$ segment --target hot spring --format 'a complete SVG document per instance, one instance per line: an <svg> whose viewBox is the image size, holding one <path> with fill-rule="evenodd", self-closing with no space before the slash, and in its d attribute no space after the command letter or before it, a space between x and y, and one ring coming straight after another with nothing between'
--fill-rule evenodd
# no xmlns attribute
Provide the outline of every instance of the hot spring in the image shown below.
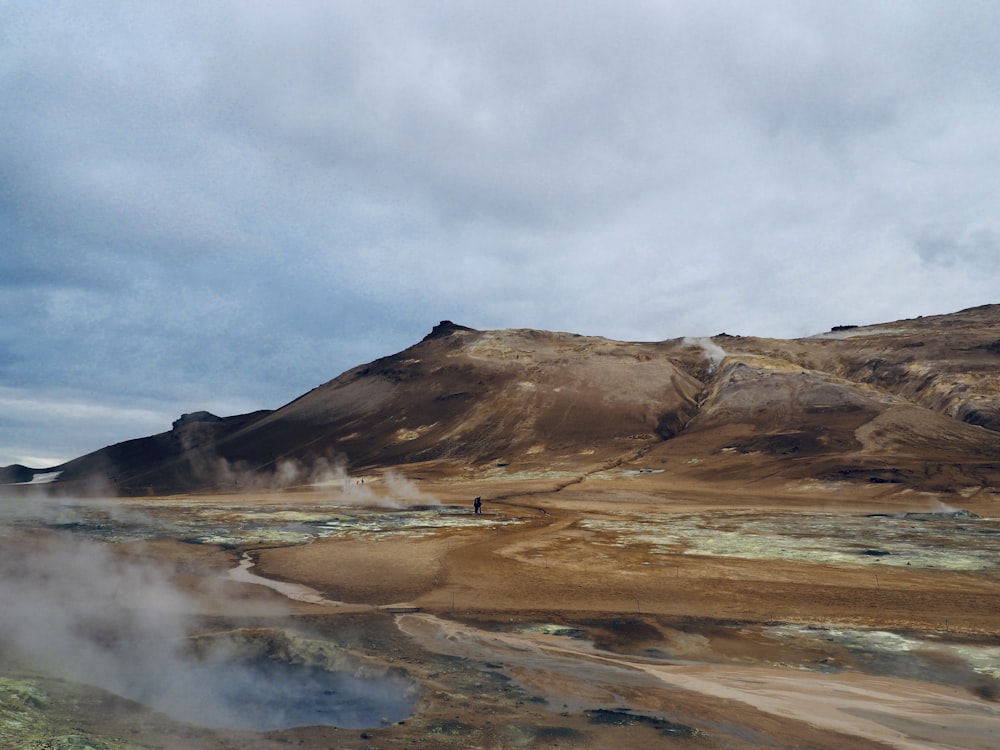
<svg viewBox="0 0 1000 750"><path fill-rule="evenodd" d="M185 668L172 674L173 684L163 682L147 686L128 696L183 722L216 729L268 731L319 725L353 729L373 728L395 723L410 717L417 695L416 685L402 670L384 667L333 644L270 630L252 630L197 637L190 658L184 659Z"/></svg>

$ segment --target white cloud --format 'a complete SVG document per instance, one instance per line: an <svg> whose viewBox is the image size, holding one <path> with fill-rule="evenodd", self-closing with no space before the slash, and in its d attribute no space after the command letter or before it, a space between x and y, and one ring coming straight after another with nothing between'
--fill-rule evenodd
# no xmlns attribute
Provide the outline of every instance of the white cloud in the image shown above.
<svg viewBox="0 0 1000 750"><path fill-rule="evenodd" d="M172 412L164 410L161 401L142 402L106 394L99 400L94 397L52 389L34 389L0 386L0 422L3 426L3 436L0 440L0 466L17 463L38 468L53 466L110 444L171 430L171 423L181 415L181 411ZM184 410L193 411L205 408L224 416L248 412L256 407L215 396Z"/></svg>
<svg viewBox="0 0 1000 750"><path fill-rule="evenodd" d="M147 425L162 420L162 414L147 409L123 407L117 407L104 403L93 403L65 398L41 398L32 396L21 390L0 386L0 407L8 417L15 416L24 419L50 419L54 417L62 420L77 421L88 423L96 421L116 421L136 423Z"/></svg>

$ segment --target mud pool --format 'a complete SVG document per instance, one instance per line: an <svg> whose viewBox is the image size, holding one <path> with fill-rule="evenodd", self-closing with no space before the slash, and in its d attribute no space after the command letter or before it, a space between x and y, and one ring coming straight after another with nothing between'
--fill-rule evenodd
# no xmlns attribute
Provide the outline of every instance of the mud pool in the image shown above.
<svg viewBox="0 0 1000 750"><path fill-rule="evenodd" d="M178 701L175 695L160 700L157 696L129 696L160 710L177 720L209 728L266 731L320 725L359 729L383 726L408 718L412 710L414 699L411 685L405 678L388 675L360 676L345 672L328 671L320 667L286 663L264 658L193 666L187 675L191 682L186 700Z"/></svg>

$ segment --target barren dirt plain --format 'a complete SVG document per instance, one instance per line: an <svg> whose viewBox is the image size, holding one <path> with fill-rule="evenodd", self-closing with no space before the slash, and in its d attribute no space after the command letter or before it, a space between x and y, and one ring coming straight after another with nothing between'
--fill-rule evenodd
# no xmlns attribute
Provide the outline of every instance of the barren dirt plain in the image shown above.
<svg viewBox="0 0 1000 750"><path fill-rule="evenodd" d="M716 487L709 498L649 470L617 467L565 486L565 477L470 482L441 476L411 479L420 496L405 502L391 496L378 475L367 475L366 503L358 503L355 490L327 486L287 492L120 500L117 508L80 502L60 506L60 521L39 525L8 518L5 552L68 535L113 547L113 555L167 571L173 592L198 636L249 639L272 658L329 669L402 675L410 705L398 714L345 720L351 727L248 728L179 711L147 686L137 693L88 685L88 674L60 677L6 653L3 713L10 747L178 748L385 747L993 748L1000 725L1000 581L1000 522L992 492L967 498L966 513L955 514L934 495L884 488L763 483L750 487ZM334 645L350 656L348 666L273 644L291 638ZM235 715L270 710L238 693ZM473 514L471 499L484 497L484 513Z"/></svg>

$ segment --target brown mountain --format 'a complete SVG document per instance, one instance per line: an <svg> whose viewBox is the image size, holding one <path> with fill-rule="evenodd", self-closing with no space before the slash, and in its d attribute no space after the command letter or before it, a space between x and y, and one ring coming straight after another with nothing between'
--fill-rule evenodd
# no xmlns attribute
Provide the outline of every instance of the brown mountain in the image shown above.
<svg viewBox="0 0 1000 750"><path fill-rule="evenodd" d="M568 480L616 468L661 473L663 478L695 484L820 481L893 485L896 489L973 492L1000 479L1000 304L874 326L839 326L826 334L801 339L779 340L721 334L710 339L638 343L527 329L479 331L444 321L413 347L348 371L277 410L223 418L204 412L182 416L169 432L111 446L66 463L56 485L111 484L123 495L230 489L239 483L256 486L306 483L328 467L341 463L353 475L397 466L407 472L462 477L564 475Z"/></svg>

